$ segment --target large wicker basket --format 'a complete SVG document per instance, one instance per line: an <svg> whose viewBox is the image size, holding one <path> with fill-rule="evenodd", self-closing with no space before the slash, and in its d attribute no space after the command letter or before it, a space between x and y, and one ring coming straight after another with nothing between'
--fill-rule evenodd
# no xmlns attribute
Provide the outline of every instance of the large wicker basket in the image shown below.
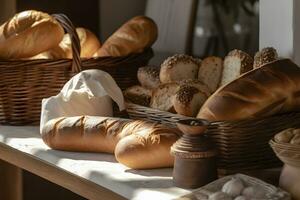
<svg viewBox="0 0 300 200"><path fill-rule="evenodd" d="M104 57L85 59L80 59L80 43L74 27L69 19L64 15L60 14L58 15L53 15L62 25L71 36L73 55L73 59L61 59L15 60L0 60L0 72L1 76L0 85L0 124L20 125L39 124L41 103L42 99L51 96L56 95L67 81L74 75L82 70L91 69L99 69L107 72L114 78L121 89L124 89L137 83L136 72L139 67L147 64L153 54L152 49L146 49L143 53L130 55L123 57Z"/></svg>
<svg viewBox="0 0 300 200"><path fill-rule="evenodd" d="M283 130L291 127L300 128L300 113L293 113L283 114L264 118L236 121L226 121L212 122L208 128L207 132L215 142L219 152L219 162L218 167L220 171L225 174L230 174L238 172L279 167L282 164L276 156L269 145L269 140L273 138L274 135ZM127 111L131 119L143 119L163 123L174 127L178 119L186 118L186 117L179 115L157 110L139 105L128 103L127 106Z"/></svg>

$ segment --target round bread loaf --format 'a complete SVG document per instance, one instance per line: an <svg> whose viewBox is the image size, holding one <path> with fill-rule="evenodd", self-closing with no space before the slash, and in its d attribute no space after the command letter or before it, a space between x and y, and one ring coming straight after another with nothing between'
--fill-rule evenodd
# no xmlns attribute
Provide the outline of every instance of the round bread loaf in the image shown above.
<svg viewBox="0 0 300 200"><path fill-rule="evenodd" d="M175 96L174 101L174 108L177 113L185 116L194 117L196 116L200 109L203 104L207 99L208 98L206 94L195 87L187 85L181 85L179 89Z"/></svg>
<svg viewBox="0 0 300 200"><path fill-rule="evenodd" d="M141 85L146 88L153 89L158 87L160 83L159 74L159 68L154 66L144 66L146 67L141 67L139 68L137 73L137 77Z"/></svg>
<svg viewBox="0 0 300 200"><path fill-rule="evenodd" d="M64 30L56 20L49 15L45 13L33 10L24 11L15 15L15 16L0 26L0 58L7 59L15 59L26 58L34 56L40 53L48 50L53 48L57 46L63 38L64 34Z"/></svg>
<svg viewBox="0 0 300 200"><path fill-rule="evenodd" d="M196 117L212 121L229 120L238 120L250 118L270 116L270 115L300 110L300 68L289 59L282 59L266 64L243 75L226 85L217 90L205 103Z"/></svg>
<svg viewBox="0 0 300 200"><path fill-rule="evenodd" d="M115 156L118 161L128 167L136 169L146 169L168 167L173 167L174 158L170 153L170 147L176 142L179 137L179 133L177 129L170 129L163 125L137 121L131 125L135 128L131 135L125 137L120 140L116 146L115 151ZM125 130L128 128L132 132L133 128L128 126L122 131L129 132Z"/></svg>
<svg viewBox="0 0 300 200"><path fill-rule="evenodd" d="M168 58L162 63L160 71L160 81L163 83L167 83L184 80L189 79L197 79L198 75L199 67L199 60L196 59L190 56L182 54L177 54L173 56Z"/></svg>
<svg viewBox="0 0 300 200"><path fill-rule="evenodd" d="M255 54L254 61L254 68L257 68L262 66L263 65L276 60L278 59L278 55L276 49L275 49L272 47L267 47L265 48L264 48L260 51Z"/></svg>

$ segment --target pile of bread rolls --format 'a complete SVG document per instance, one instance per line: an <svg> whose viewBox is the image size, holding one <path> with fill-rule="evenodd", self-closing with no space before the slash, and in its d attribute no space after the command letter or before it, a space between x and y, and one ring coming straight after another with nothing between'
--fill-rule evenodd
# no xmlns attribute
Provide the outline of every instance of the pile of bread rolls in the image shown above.
<svg viewBox="0 0 300 200"><path fill-rule="evenodd" d="M67 33L65 34L62 26L51 16L49 14L33 10L28 10L17 14L0 26L0 59L49 59L72 58L72 51L70 35ZM80 40L81 50L80 56L84 58L111 56L126 56L133 53L139 53L150 46L156 41L158 33L157 26L153 20L144 16L138 16L133 18L124 24L104 42L102 46L96 35L87 29L83 28L75 28Z"/></svg>
<svg viewBox="0 0 300 200"><path fill-rule="evenodd" d="M185 116L194 117L204 117L200 110L205 102L210 98L213 93L219 93L220 89L217 91L218 88L222 88L246 73L278 59L277 51L273 48L269 47L263 49L259 52L257 52L254 58L240 50L231 50L224 59L214 56L207 57L202 60L186 55L175 55L166 59L160 67L150 66L141 67L138 71L137 75L140 85L133 86L124 91L124 95L127 101L161 110L180 114ZM213 120L221 120L219 117L214 118L205 116L206 119Z"/></svg>

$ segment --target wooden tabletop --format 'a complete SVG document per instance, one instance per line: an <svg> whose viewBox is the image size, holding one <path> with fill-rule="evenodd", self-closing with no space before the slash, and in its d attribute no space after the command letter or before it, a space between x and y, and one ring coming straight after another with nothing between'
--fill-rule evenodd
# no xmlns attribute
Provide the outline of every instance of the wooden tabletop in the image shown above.
<svg viewBox="0 0 300 200"><path fill-rule="evenodd" d="M44 144L39 134L39 127L26 127L0 126L0 159L8 162L23 169L27 170L39 176L70 190L88 199L131 199L136 200L141 199L145 200L150 199L157 199L161 200L168 199L174 199L190 192L191 191L174 187L172 181L172 169L140 170L132 170L118 163L115 159L113 155L96 153L84 153L68 152L52 150Z"/></svg>

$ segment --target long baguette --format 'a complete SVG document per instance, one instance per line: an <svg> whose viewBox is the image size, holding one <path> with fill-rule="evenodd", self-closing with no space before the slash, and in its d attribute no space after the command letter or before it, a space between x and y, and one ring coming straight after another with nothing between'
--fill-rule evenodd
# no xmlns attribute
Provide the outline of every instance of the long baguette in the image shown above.
<svg viewBox="0 0 300 200"><path fill-rule="evenodd" d="M169 153L171 145L178 139L179 133L177 129L172 129L160 124L143 121L136 121L125 119L88 116L77 116L79 117L56 118L46 123L41 132L44 142L51 148L59 150L71 151L94 152L115 153L116 159L121 163L131 168L140 169L164 167L168 167L173 166L173 158Z"/></svg>

